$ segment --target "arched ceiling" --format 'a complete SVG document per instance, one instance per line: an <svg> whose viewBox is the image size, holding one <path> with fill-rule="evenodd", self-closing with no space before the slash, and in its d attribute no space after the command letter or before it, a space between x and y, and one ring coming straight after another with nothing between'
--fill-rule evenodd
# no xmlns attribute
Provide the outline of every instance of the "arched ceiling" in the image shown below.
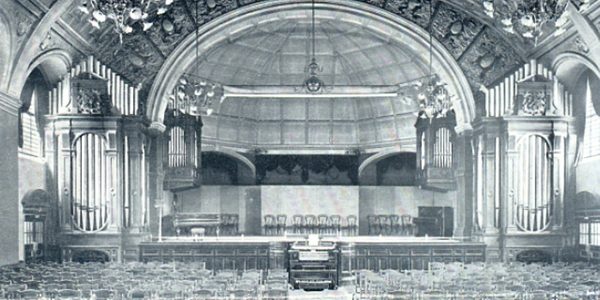
<svg viewBox="0 0 600 300"><path fill-rule="evenodd" d="M472 0L446 0L434 2L433 20L429 18L429 0L327 0L333 2L338 1L342 4L347 1L362 2L372 7L377 7L397 15L423 28L428 28L433 24L434 37L443 44L459 63L474 89L478 88L479 84L489 84L509 70L522 63L524 59L526 45L515 37L506 34L490 25L480 10L480 4ZM201 26L216 18L241 7L264 1L258 0L234 0L200 1L200 17L196 20L193 9L195 4L194 0L179 0L174 2L172 9L165 15L159 26L152 27L149 31L125 36L122 45L108 27L100 31L91 27L76 7L77 1L73 1L73 5L57 24L62 30L78 36L81 44L101 60L131 81L142 85L145 90L149 88L155 76L165 60L183 39L194 32L195 21ZM324 24L321 33L326 34L325 30L342 31L345 28L332 28ZM374 78L378 78L377 72L373 72ZM342 78L339 80L355 80L350 78ZM356 77L365 76L364 72Z"/></svg>
<svg viewBox="0 0 600 300"><path fill-rule="evenodd" d="M311 29L310 16L308 12L287 19L275 19L253 26L226 39L203 54L197 66L192 66L188 72L226 85L301 85L307 75L306 66L310 63L311 53ZM375 32L367 27L339 19L325 19L317 18L315 26L315 56L322 69L318 74L327 86L342 85L392 85L413 80L427 74L427 62L423 58L423 54L415 53L409 46L391 40L382 33Z"/></svg>

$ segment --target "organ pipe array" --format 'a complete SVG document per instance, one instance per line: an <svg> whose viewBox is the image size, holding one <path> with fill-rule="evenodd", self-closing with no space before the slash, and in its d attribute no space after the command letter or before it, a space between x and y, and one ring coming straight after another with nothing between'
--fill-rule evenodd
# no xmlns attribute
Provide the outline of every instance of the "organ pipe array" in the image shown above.
<svg viewBox="0 0 600 300"><path fill-rule="evenodd" d="M456 188L456 181L454 175L454 148L456 119L453 110L446 115L442 117L427 118L419 117L415 125L417 132L417 182L423 187L442 190L452 190Z"/></svg>
<svg viewBox="0 0 600 300"><path fill-rule="evenodd" d="M202 124L200 117L190 115L183 113L175 107L176 103L170 103L165 114L165 124L167 128L165 132L164 141L163 145L165 149L163 159L163 165L165 172L165 177L163 185L165 190L197 186L200 184L199 170L201 163L201 158L200 154L201 144L200 140Z"/></svg>
<svg viewBox="0 0 600 300"><path fill-rule="evenodd" d="M489 88L484 89L484 112L473 122L473 137L472 144L474 182L473 186L475 223L484 240L488 244L488 254L490 258L512 259L518 251L526 249L526 245L534 245L554 251L562 247L565 227L564 202L573 191L565 188L571 177L575 155L577 137L573 115L573 96L550 70L533 59Z"/></svg>
<svg viewBox="0 0 600 300"><path fill-rule="evenodd" d="M148 139L145 134L145 126L140 113L138 89L128 83L119 75L91 56L72 68L50 93L50 113L47 117L46 128L46 152L48 164L55 180L59 209L59 220L63 239L70 239L64 242L69 245L78 245L78 240L69 234L75 232L86 233L87 237L81 242L88 246L92 244L103 245L108 243L106 235L95 235L99 232L119 233L126 229L128 233L141 233L148 217L149 200L146 191L148 163L147 156Z"/></svg>
<svg viewBox="0 0 600 300"><path fill-rule="evenodd" d="M49 111L50 115L63 114L69 114L78 113L78 107L77 98L72 95L74 86L71 82L82 75L92 76L105 81L107 86L107 95L109 99L113 115L122 115L131 116L138 115L139 111L139 92L138 88L131 84L126 82L122 77L90 55L88 58L72 68L70 70L58 84L57 87L53 88L49 93L50 104Z"/></svg>

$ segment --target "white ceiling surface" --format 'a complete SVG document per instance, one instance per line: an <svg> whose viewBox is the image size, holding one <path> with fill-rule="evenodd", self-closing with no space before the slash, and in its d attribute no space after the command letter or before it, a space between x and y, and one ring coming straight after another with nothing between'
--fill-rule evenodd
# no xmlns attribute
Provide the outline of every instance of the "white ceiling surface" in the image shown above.
<svg viewBox="0 0 600 300"><path fill-rule="evenodd" d="M204 119L203 135L206 143L227 144L244 148L262 147L267 148L287 147L316 149L320 148L351 147L365 148L414 139L414 113L417 109L416 103L400 98L275 99L259 99L231 98L216 106L215 114ZM301 85L307 76L306 67L310 60L311 47L310 14L293 18L277 19L259 24L230 36L203 53L199 63L198 74L202 77L227 85L261 86L266 85ZM427 74L426 53L412 53L408 46L400 44L381 33L351 20L321 19L317 17L315 38L317 63L324 69L318 75L334 91L336 85L375 86L399 84Z"/></svg>

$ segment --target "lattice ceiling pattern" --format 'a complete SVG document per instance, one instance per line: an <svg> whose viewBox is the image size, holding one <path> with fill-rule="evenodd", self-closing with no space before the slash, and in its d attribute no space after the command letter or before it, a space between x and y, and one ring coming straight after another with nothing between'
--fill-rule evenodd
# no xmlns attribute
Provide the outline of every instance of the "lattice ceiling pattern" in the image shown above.
<svg viewBox="0 0 600 300"><path fill-rule="evenodd" d="M310 25L304 18L294 20L278 20L256 26L233 39L229 39L214 47L201 59L198 75L224 84L235 85L300 85L306 77L306 70L310 57ZM323 69L318 75L328 86L339 85L391 85L417 78L427 73L426 62L403 45L383 40L363 27L337 20L321 20L316 23L316 56L319 64Z"/></svg>

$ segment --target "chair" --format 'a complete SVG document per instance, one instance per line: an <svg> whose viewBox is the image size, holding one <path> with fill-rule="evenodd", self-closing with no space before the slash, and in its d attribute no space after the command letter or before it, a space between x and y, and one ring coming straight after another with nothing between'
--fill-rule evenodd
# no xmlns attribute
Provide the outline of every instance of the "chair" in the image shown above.
<svg viewBox="0 0 600 300"><path fill-rule="evenodd" d="M95 299L100 300L105 300L112 299L114 295L114 293L112 290L104 289L101 289L97 290L92 290L91 294L93 295Z"/></svg>
<svg viewBox="0 0 600 300"><path fill-rule="evenodd" d="M282 214L278 214L276 219L277 223L276 224L277 231L277 235L283 235L284 231L285 233L286 227L287 215Z"/></svg>
<svg viewBox="0 0 600 300"><path fill-rule="evenodd" d="M396 290L388 292L387 299L394 300L402 300L413 299L412 294L410 291L402 290Z"/></svg>
<svg viewBox="0 0 600 300"><path fill-rule="evenodd" d="M377 216L373 215L368 215L367 217L368 231L368 235L375 235L379 234L379 223L377 219Z"/></svg>
<svg viewBox="0 0 600 300"><path fill-rule="evenodd" d="M401 227L400 216L396 214L393 214L389 216L390 226L392 236L393 235L398 235L401 229Z"/></svg>
<svg viewBox="0 0 600 300"><path fill-rule="evenodd" d="M321 214L317 216L317 233L321 234L325 234L328 228L328 216L324 214Z"/></svg>
<svg viewBox="0 0 600 300"><path fill-rule="evenodd" d="M315 232L317 228L317 220L316 216L312 215L306 215L305 218L305 222L304 226L305 230L304 230L306 234L311 234Z"/></svg>
<svg viewBox="0 0 600 300"><path fill-rule="evenodd" d="M281 289L277 288L279 289L268 289L265 294L265 297L262 299L271 300L283 300L287 299L288 295L288 293L287 289Z"/></svg>
<svg viewBox="0 0 600 300"><path fill-rule="evenodd" d="M211 300L215 298L215 292L212 290L205 289L202 289L198 290L194 290L192 293L193 299L202 300Z"/></svg>
<svg viewBox="0 0 600 300"><path fill-rule="evenodd" d="M268 235L273 235L273 231L276 227L276 225L275 216L268 214L263 217L264 221L263 227L264 229L264 235L270 236Z"/></svg>
<svg viewBox="0 0 600 300"><path fill-rule="evenodd" d="M59 299L76 299L78 300L83 297L81 291L72 289L65 289L57 291L57 294L56 294Z"/></svg>
<svg viewBox="0 0 600 300"><path fill-rule="evenodd" d="M384 235L389 235L391 227L390 222L388 215L378 215L377 217L377 221L379 229L379 234Z"/></svg>
<svg viewBox="0 0 600 300"><path fill-rule="evenodd" d="M358 232L358 226L357 222L358 220L357 216L353 215L348 215L346 219L346 232L348 236L356 236Z"/></svg>
<svg viewBox="0 0 600 300"><path fill-rule="evenodd" d="M402 229L406 234L407 235L411 236L414 235L414 225L413 220L411 215L405 214L401 216Z"/></svg>
<svg viewBox="0 0 600 300"><path fill-rule="evenodd" d="M26 289L28 290L19 291L18 294L19 298L22 299L37 299L41 297L43 293L39 290L33 289Z"/></svg>
<svg viewBox="0 0 600 300"><path fill-rule="evenodd" d="M298 234L302 233L302 232L304 228L304 217L301 215L294 215L292 218L293 233Z"/></svg>
<svg viewBox="0 0 600 300"><path fill-rule="evenodd" d="M329 218L328 223L328 227L332 234L338 234L341 230L341 216L339 215L331 215Z"/></svg>
<svg viewBox="0 0 600 300"><path fill-rule="evenodd" d="M239 231L239 215L237 214L233 214L229 216L231 217L230 218L231 234L233 235L237 235Z"/></svg>
<svg viewBox="0 0 600 300"><path fill-rule="evenodd" d="M242 289L235 289L230 292L230 298L236 299L247 300L256 299L257 297L256 293L254 290Z"/></svg>

